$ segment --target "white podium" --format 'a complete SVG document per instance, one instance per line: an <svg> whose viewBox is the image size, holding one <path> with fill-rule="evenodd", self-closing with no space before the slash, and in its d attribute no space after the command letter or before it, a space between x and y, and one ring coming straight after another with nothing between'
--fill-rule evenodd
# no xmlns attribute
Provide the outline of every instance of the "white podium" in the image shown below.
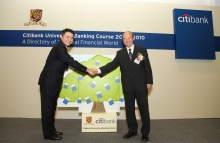
<svg viewBox="0 0 220 143"><path fill-rule="evenodd" d="M114 113L97 112L93 112L89 113L82 113L82 132L117 132L117 114L113 112Z"/></svg>

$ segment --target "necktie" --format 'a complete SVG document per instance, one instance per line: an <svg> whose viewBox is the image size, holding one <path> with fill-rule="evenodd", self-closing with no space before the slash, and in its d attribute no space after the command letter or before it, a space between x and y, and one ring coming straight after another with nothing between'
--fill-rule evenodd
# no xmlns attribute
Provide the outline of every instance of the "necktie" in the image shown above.
<svg viewBox="0 0 220 143"><path fill-rule="evenodd" d="M131 49L129 49L129 54L130 62L132 60L132 56Z"/></svg>

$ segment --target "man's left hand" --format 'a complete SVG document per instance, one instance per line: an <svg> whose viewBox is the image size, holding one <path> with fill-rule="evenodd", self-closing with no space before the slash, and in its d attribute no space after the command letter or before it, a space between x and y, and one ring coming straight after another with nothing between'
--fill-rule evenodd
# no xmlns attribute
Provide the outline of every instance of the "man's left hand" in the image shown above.
<svg viewBox="0 0 220 143"><path fill-rule="evenodd" d="M146 84L148 90L150 90L152 88L152 84Z"/></svg>

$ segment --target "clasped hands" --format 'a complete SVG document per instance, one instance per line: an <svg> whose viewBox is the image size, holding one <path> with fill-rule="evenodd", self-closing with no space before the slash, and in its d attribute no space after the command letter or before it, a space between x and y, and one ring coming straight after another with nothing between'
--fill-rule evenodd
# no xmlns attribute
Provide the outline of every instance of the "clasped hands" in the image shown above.
<svg viewBox="0 0 220 143"><path fill-rule="evenodd" d="M93 76L97 74L98 74L98 69L92 68L87 68L87 70L86 70L89 74Z"/></svg>

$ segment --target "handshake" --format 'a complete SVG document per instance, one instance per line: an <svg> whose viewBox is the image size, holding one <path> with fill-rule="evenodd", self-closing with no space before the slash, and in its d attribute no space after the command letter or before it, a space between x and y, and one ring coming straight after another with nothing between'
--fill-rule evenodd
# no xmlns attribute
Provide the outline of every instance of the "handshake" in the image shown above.
<svg viewBox="0 0 220 143"><path fill-rule="evenodd" d="M93 76L97 74L98 74L98 69L92 68L87 68L86 72L87 72L91 75Z"/></svg>

